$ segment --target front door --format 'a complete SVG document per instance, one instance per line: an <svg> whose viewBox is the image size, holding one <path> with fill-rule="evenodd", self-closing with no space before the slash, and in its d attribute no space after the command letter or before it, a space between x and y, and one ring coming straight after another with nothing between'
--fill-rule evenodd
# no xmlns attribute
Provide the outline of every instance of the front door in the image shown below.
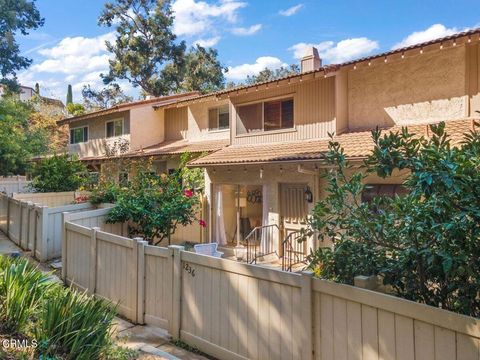
<svg viewBox="0 0 480 360"><path fill-rule="evenodd" d="M307 247L307 243L306 241L300 244L294 240L296 236L291 233L296 233L306 226L306 221L308 213L308 204L305 198L305 192L307 188L307 184L295 183L286 183L280 185L280 211L283 240L287 239L290 234L291 244L294 248L291 250L306 255Z"/></svg>

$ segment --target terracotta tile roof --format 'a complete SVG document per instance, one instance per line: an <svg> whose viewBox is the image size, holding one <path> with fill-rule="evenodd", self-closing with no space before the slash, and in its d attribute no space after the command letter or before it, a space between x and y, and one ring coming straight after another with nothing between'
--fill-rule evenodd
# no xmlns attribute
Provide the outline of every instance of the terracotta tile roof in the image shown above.
<svg viewBox="0 0 480 360"><path fill-rule="evenodd" d="M315 73L327 73L336 71L343 67L350 66L360 63L397 54L402 54L411 50L424 48L430 45L445 43L465 37L469 39L473 39L473 36L480 34L480 27L479 27L450 35L442 38L435 39L421 43L416 44L365 57L351 60L343 63L325 65L316 70L309 71L301 73L288 75L277 79L264 81L249 85L242 85L205 94L200 94L192 98L179 100L175 104L179 104L193 100L219 96L230 93L237 92L241 90L253 88L268 84L272 84L284 80L296 78ZM154 107L161 107L170 105L172 104L159 104ZM478 41L478 36L474 38Z"/></svg>
<svg viewBox="0 0 480 360"><path fill-rule="evenodd" d="M309 140L251 145L235 145L229 146L211 154L191 162L189 166L200 166L254 163L279 162L306 160L321 160L324 153L328 150L328 146L330 139L320 139L316 140ZM373 148L373 142L371 134L372 129L343 133L333 138L343 147L345 155L350 158L362 158L368 156L371 152ZM446 121L446 130L451 139L452 145L459 144L463 139L463 135L473 128L473 120L471 119ZM409 131L419 135L428 136L428 125L413 125L408 127ZM388 131L393 132L400 131L402 126L394 126L381 130L384 132Z"/></svg>
<svg viewBox="0 0 480 360"><path fill-rule="evenodd" d="M62 125L73 122L88 119L95 118L106 115L119 112L128 110L134 107L150 104L155 107L167 105L174 103L180 100L183 100L195 98L199 95L198 91L191 92L159 97L120 104L107 109L104 109L80 115L66 118L57 121L57 125Z"/></svg>
<svg viewBox="0 0 480 360"><path fill-rule="evenodd" d="M183 140L174 140L166 141L138 150L124 154L123 157L144 157L168 155L178 155L184 153L184 152L197 153L211 152L219 150L228 145L230 139L197 141L190 141L182 139ZM79 160L86 161L95 161L108 159L104 156L97 156L95 157L84 157Z"/></svg>

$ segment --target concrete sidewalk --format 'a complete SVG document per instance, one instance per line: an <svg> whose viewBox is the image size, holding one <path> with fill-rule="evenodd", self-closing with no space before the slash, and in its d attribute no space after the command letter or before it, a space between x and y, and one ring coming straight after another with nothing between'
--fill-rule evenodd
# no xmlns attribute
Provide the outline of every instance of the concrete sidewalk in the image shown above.
<svg viewBox="0 0 480 360"><path fill-rule="evenodd" d="M0 232L0 254L10 254L14 252L20 252L23 251L10 240L8 238L1 230Z"/></svg>

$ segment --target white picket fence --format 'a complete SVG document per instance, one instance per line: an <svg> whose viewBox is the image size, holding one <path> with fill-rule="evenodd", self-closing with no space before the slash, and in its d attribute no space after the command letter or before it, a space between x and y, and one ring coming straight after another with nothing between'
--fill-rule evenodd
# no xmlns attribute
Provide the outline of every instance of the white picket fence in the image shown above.
<svg viewBox="0 0 480 360"><path fill-rule="evenodd" d="M75 212L92 209L91 203L73 204L72 203L76 196L74 192L68 193L48 193L14 194L15 199L4 194L0 194L0 230L4 232L12 241L24 250L31 251L36 258L41 261L46 261L61 256L61 239L63 226L62 217L62 213L67 212Z"/></svg>
<svg viewBox="0 0 480 360"><path fill-rule="evenodd" d="M376 292L312 278L309 273L295 274L197 254L185 251L179 246L164 248L151 246L140 239L130 239L103 231L98 227L89 227L88 223L103 227L102 220L82 219L80 214L64 214L63 259L62 277L65 282L117 304L120 314L137 323L157 325L167 329L175 339L180 339L219 359L440 359L480 359L480 320Z"/></svg>
<svg viewBox="0 0 480 360"><path fill-rule="evenodd" d="M11 177L0 177L0 192L6 193L8 195L15 193L23 193L29 191L28 186L30 183L30 181L27 181L25 176L13 176Z"/></svg>

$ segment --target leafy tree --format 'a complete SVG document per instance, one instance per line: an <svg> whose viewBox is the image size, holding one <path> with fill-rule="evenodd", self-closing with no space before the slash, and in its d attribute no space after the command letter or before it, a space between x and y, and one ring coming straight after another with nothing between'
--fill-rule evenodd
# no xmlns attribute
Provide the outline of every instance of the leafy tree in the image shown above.
<svg viewBox="0 0 480 360"><path fill-rule="evenodd" d="M429 139L412 135L405 128L400 132L382 135L378 130L373 132L375 149L364 165L363 171L355 171L347 161L339 144L332 140L325 159L332 167L326 174L329 195L315 205L307 235L318 233L321 239L330 239L334 244L333 249L325 248L318 249L309 256L311 266L320 277L351 284L355 275L380 275L396 295L412 300L473 316L480 316L480 300L478 293L480 286L480 174L480 132L474 131L466 135L463 143L454 147L445 131L445 124L429 126L433 135ZM409 175L403 186L409 191L405 196L375 198L371 203L360 202L361 195L367 186L363 182L368 173L374 173L383 178L390 178L395 170L408 171Z"/></svg>
<svg viewBox="0 0 480 360"><path fill-rule="evenodd" d="M40 96L40 87L38 83L35 83L35 92L37 96Z"/></svg>
<svg viewBox="0 0 480 360"><path fill-rule="evenodd" d="M198 196L189 189L182 189L181 182L178 174L171 176L163 174L159 176L140 171L135 176L128 187L122 189L119 195L115 206L107 216L107 223L129 222L129 236L141 236L151 244L155 245L170 238L175 232L178 225L188 226L195 220L199 202Z"/></svg>
<svg viewBox="0 0 480 360"><path fill-rule="evenodd" d="M64 155L55 155L41 160L33 166L32 175L33 177L31 185L32 189L38 192L51 192L74 191L80 188L85 183L87 170L85 165L75 157L66 154Z"/></svg>
<svg viewBox="0 0 480 360"><path fill-rule="evenodd" d="M0 82L5 84L15 91L19 88L16 82L16 72L27 67L31 64L32 60L20 55L20 50L15 38L16 34L28 35L30 29L36 29L44 24L44 21L35 5L35 1L21 0L0 0L0 73L2 78Z"/></svg>
<svg viewBox="0 0 480 360"><path fill-rule="evenodd" d="M299 65L293 64L288 67L281 67L273 70L266 68L260 72L256 75L248 76L245 82L246 85L251 85L262 82L275 80L286 76L298 74L300 72Z"/></svg>
<svg viewBox="0 0 480 360"><path fill-rule="evenodd" d="M13 175L24 174L27 168L30 158L35 155L42 155L48 151L48 132L44 129L35 126L31 126L30 120L33 110L31 105L20 101L12 97L3 97L0 101L0 175Z"/></svg>
<svg viewBox="0 0 480 360"><path fill-rule="evenodd" d="M206 93L225 88L225 78L224 73L227 69L221 65L218 59L218 52L214 49L210 48L208 50L198 45L188 52L185 58L185 63L183 77L181 84L181 88L186 91L199 91L202 93Z"/></svg>
<svg viewBox="0 0 480 360"><path fill-rule="evenodd" d="M117 79L125 79L129 81L135 86L140 86L145 93L156 96L165 95L177 90L181 81L178 75L183 66L185 47L185 42L175 43L176 37L172 30L173 18L170 0L118 0L111 2L107 2L99 19L99 25L110 27L116 26L117 36L115 43L107 42L107 48L115 57L109 61L110 66L108 74L101 74L106 85Z"/></svg>
<svg viewBox="0 0 480 360"><path fill-rule="evenodd" d="M75 116L81 115L85 113L85 109L83 105L78 103L68 103L66 107L69 114Z"/></svg>
<svg viewBox="0 0 480 360"><path fill-rule="evenodd" d="M71 84L69 84L67 89L66 104L68 108L68 105L73 103L73 97L72 88Z"/></svg>
<svg viewBox="0 0 480 360"><path fill-rule="evenodd" d="M83 87L82 92L84 106L88 109L92 111L108 108L122 103L131 102L133 98L124 94L122 90L118 84L113 83L108 86L100 90L95 90L89 85Z"/></svg>

